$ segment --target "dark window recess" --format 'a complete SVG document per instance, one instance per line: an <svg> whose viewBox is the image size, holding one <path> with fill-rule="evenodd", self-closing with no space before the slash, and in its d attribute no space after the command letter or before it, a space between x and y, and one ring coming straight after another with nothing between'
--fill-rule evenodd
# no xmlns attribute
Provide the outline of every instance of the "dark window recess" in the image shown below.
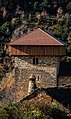
<svg viewBox="0 0 71 119"><path fill-rule="evenodd" d="M38 58L36 58L36 64L38 64Z"/></svg>
<svg viewBox="0 0 71 119"><path fill-rule="evenodd" d="M38 58L33 58L33 64L36 65L38 64Z"/></svg>
<svg viewBox="0 0 71 119"><path fill-rule="evenodd" d="M33 58L33 64L35 64L35 58Z"/></svg>

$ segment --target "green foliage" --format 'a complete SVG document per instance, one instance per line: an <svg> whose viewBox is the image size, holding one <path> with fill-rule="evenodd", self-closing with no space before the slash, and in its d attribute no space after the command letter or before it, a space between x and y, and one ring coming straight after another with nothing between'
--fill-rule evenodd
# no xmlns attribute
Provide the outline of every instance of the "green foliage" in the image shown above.
<svg viewBox="0 0 71 119"><path fill-rule="evenodd" d="M69 45L67 49L68 49L69 52L71 52L71 45Z"/></svg>
<svg viewBox="0 0 71 119"><path fill-rule="evenodd" d="M63 40L66 41L69 34L69 32L68 25L64 24L61 24L63 25L56 23L58 24L53 25L48 28L49 32L50 32L51 29L54 36Z"/></svg>
<svg viewBox="0 0 71 119"><path fill-rule="evenodd" d="M25 102L13 104L11 102L10 104L1 109L0 110L0 119L61 119L59 118L64 119L71 119L67 117L67 114L59 109L47 106L48 105L42 102L41 104L37 104L35 101L35 104L31 103L27 101Z"/></svg>
<svg viewBox="0 0 71 119"><path fill-rule="evenodd" d="M70 1L67 5L66 9L67 9L70 14L71 12L71 3Z"/></svg>
<svg viewBox="0 0 71 119"><path fill-rule="evenodd" d="M0 32L5 32L5 31L9 25L8 21L7 23L6 21L0 28Z"/></svg>
<svg viewBox="0 0 71 119"><path fill-rule="evenodd" d="M6 110L4 109L0 109L0 119L8 119L8 115L9 116Z"/></svg>
<svg viewBox="0 0 71 119"><path fill-rule="evenodd" d="M39 3L36 1L34 4L34 11L38 11L39 9Z"/></svg>
<svg viewBox="0 0 71 119"><path fill-rule="evenodd" d="M48 0L44 0L43 4L44 8L47 8L48 2Z"/></svg>

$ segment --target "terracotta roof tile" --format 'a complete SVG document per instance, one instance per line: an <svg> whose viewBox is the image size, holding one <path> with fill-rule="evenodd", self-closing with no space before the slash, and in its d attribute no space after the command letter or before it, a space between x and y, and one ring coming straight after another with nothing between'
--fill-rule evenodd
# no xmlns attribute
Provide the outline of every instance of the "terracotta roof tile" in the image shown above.
<svg viewBox="0 0 71 119"><path fill-rule="evenodd" d="M65 43L61 41L58 40L50 35L39 28L37 29L22 37L17 39L10 42L9 45L65 45Z"/></svg>

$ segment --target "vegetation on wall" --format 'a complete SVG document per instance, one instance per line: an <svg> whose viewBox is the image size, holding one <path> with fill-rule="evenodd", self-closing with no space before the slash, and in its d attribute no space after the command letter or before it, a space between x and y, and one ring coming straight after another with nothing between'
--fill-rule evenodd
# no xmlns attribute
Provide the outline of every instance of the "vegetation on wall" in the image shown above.
<svg viewBox="0 0 71 119"><path fill-rule="evenodd" d="M43 102L38 104L35 102L35 104L33 103L31 103L27 101L25 101L25 102L13 104L11 103L8 105L0 109L0 119L61 119L59 118L64 119L70 119L71 118L69 113L68 115L66 112L62 110L52 106L48 106L47 104Z"/></svg>

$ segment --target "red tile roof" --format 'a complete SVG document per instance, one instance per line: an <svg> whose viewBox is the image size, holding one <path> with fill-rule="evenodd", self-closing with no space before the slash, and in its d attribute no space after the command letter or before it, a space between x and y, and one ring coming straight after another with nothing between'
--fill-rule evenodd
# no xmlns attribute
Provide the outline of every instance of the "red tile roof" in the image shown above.
<svg viewBox="0 0 71 119"><path fill-rule="evenodd" d="M64 45L65 45L64 42L58 40L50 35L39 28L35 30L22 37L17 39L10 42L9 45L61 45L59 46Z"/></svg>

